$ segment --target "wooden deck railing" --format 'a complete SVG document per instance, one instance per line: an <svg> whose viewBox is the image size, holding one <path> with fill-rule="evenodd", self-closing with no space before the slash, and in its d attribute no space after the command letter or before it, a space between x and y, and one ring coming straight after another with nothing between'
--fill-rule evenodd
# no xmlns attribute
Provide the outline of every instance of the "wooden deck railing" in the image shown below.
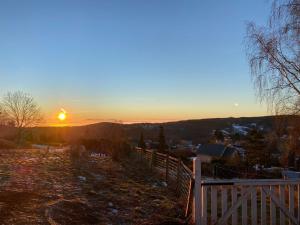
<svg viewBox="0 0 300 225"><path fill-rule="evenodd" d="M282 225L291 224L295 225L300 224L300 180L266 179L241 179L223 180L201 179L201 161L198 157L194 162L195 180L194 198L195 206L193 209L194 221L197 225L208 225L206 224L216 225L226 224L235 225L239 224L246 225L248 224L255 225L259 224L264 225L268 224L273 225L278 224Z"/></svg>
<svg viewBox="0 0 300 225"><path fill-rule="evenodd" d="M189 211L189 206L193 205L192 210L193 222L197 225L255 225L259 224L264 225L288 225L300 225L300 180L268 179L233 179L229 180L223 179L204 179L201 175L201 160L198 156L194 161L192 172L181 160L170 156L166 154L159 153L154 150L148 150L136 149L136 153L140 159L146 161L151 168L159 172L168 184L175 184L179 196L186 203L186 216Z"/></svg>

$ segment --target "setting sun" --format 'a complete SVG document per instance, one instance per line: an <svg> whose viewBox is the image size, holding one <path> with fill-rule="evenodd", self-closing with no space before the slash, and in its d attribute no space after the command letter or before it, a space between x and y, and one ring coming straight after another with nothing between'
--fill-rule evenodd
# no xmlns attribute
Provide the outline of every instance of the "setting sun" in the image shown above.
<svg viewBox="0 0 300 225"><path fill-rule="evenodd" d="M66 114L65 110L63 110L58 114L58 118L60 121L64 121L66 118Z"/></svg>

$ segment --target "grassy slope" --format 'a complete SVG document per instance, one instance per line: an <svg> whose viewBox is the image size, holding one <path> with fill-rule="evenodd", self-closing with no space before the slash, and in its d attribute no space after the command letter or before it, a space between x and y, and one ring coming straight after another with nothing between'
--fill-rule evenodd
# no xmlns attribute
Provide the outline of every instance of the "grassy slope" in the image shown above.
<svg viewBox="0 0 300 225"><path fill-rule="evenodd" d="M2 224L118 224L161 224L167 221L173 221L180 217L181 212L176 202L176 198L164 187L156 187L152 184L159 182L154 178L147 171L128 164L121 165L108 159L89 158L87 162L82 164L81 170L77 164L72 163L65 153L51 152L47 155L38 150L12 150L0 152L0 161L1 186L0 193L0 220ZM86 177L83 181L79 176Z"/></svg>

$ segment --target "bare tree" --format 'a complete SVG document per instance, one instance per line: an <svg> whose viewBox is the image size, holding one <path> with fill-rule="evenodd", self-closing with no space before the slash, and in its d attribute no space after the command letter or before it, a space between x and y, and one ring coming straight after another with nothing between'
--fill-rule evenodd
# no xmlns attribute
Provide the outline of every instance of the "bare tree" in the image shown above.
<svg viewBox="0 0 300 225"><path fill-rule="evenodd" d="M7 122L7 117L6 113L1 105L0 106L0 125L3 126L3 125L7 125L8 121Z"/></svg>
<svg viewBox="0 0 300 225"><path fill-rule="evenodd" d="M260 100L267 102L271 110L277 114L287 114L300 115L300 0L274 0L268 25L264 27L259 27L253 23L249 23L247 29L247 54L255 87Z"/></svg>
<svg viewBox="0 0 300 225"><path fill-rule="evenodd" d="M27 127L31 127L37 125L41 120L42 119L41 112L40 108L34 100L33 97L26 93L19 91L15 92L8 92L3 98L1 105L4 114L5 112L7 119L7 120L14 124L14 126L18 128L19 132L18 135L20 136L17 138L21 138L21 135L23 128Z"/></svg>

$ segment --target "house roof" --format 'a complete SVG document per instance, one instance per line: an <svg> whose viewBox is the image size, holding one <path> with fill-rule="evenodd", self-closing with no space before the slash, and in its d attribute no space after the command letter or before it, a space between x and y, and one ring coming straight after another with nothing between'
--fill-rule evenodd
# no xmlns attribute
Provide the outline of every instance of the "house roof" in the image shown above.
<svg viewBox="0 0 300 225"><path fill-rule="evenodd" d="M205 155L218 158L225 157L229 157L236 151L234 148L225 146L226 145L220 144L205 144L200 146L196 154Z"/></svg>
<svg viewBox="0 0 300 225"><path fill-rule="evenodd" d="M227 146L225 146L221 144L205 144L200 146L197 152L197 154L206 155L214 157L222 157L223 154L226 147Z"/></svg>
<svg viewBox="0 0 300 225"><path fill-rule="evenodd" d="M226 147L226 148L222 156L222 157L226 157L224 158L232 156L236 151L236 149L231 147Z"/></svg>

